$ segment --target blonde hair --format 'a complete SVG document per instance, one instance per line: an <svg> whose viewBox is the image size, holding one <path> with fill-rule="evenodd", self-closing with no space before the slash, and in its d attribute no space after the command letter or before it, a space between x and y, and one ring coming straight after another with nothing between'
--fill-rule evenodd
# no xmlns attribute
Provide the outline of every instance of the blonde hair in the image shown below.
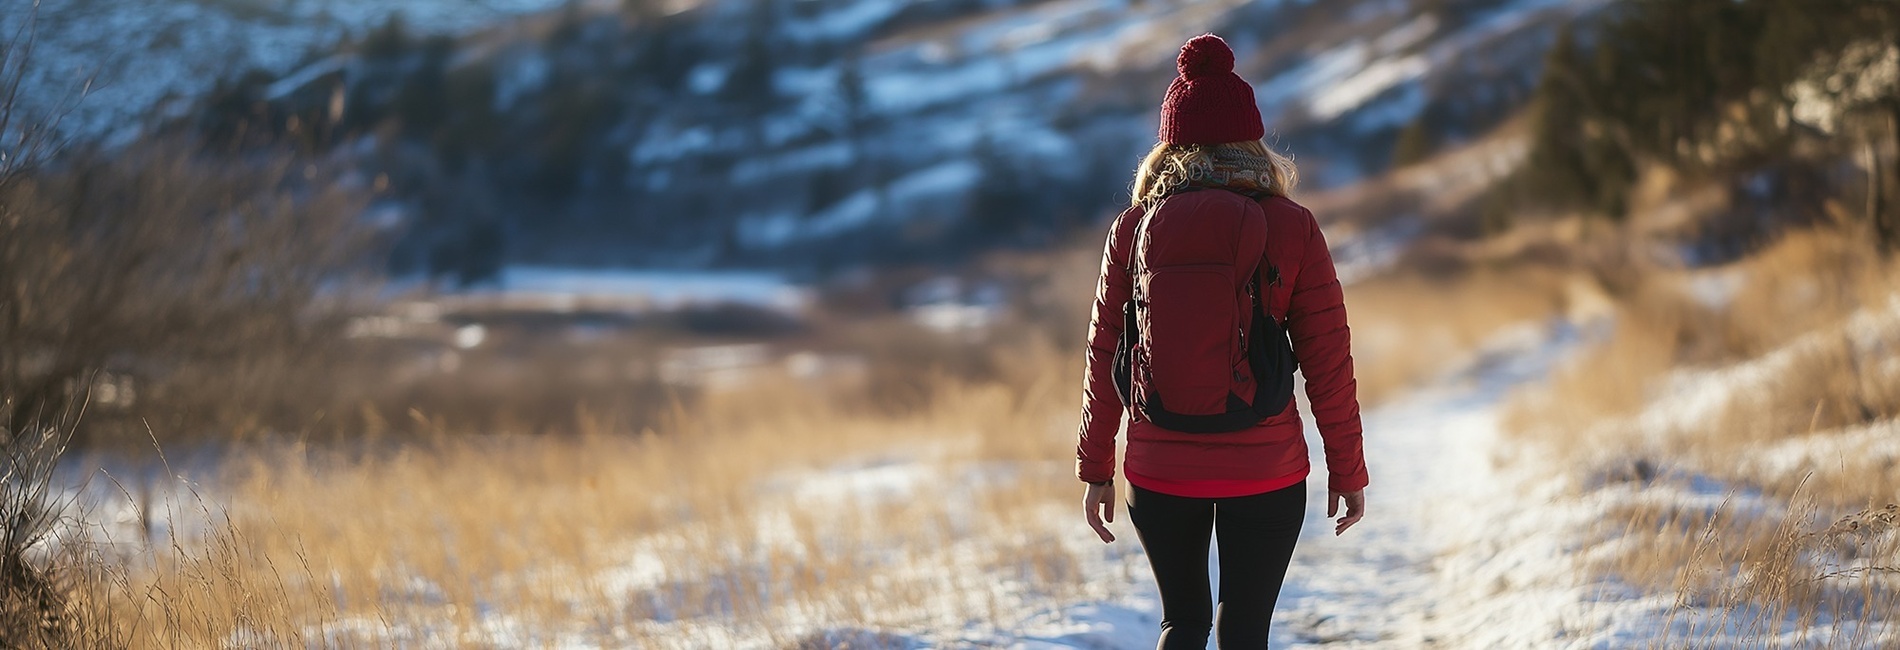
<svg viewBox="0 0 1900 650"><path fill-rule="evenodd" d="M1289 196L1298 183L1297 169L1292 159L1273 151L1259 139L1210 145L1158 143L1144 158L1137 170L1131 191L1131 205L1150 206L1198 176L1204 176L1212 167L1216 152L1227 150L1265 161L1265 169L1255 170L1265 182L1264 191L1276 196Z"/></svg>

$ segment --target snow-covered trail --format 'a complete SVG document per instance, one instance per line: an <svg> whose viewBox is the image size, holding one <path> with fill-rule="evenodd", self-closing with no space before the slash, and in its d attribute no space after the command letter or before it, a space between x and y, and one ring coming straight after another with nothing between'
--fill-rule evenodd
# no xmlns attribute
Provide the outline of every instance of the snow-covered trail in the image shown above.
<svg viewBox="0 0 1900 650"><path fill-rule="evenodd" d="M1523 505L1523 484L1518 475L1501 467L1501 410L1513 387L1542 378L1569 347L1573 336L1567 325L1548 328L1524 328L1504 332L1464 367L1429 386L1365 414L1365 443L1373 482L1368 490L1368 517L1340 538L1332 536L1317 452L1306 526L1275 616L1274 647L1382 648L1471 647L1460 623L1488 607L1479 600L1515 598L1503 589L1494 594L1470 594L1471 575L1454 575L1438 556L1463 544L1501 512Z"/></svg>
<svg viewBox="0 0 1900 650"><path fill-rule="evenodd" d="M1547 574L1522 586L1528 593L1501 587L1492 572L1516 570L1527 564L1553 565L1563 541L1512 537L1500 541L1514 553L1484 543L1483 557L1445 561L1444 552L1466 553L1508 509L1527 504L1522 468L1506 467L1498 420L1512 387L1544 377L1577 338L1568 325L1517 328L1501 335L1464 366L1432 385L1365 413L1365 443L1373 479L1368 492L1368 517L1342 537L1334 537L1326 511L1323 472L1316 431L1308 431L1316 471L1310 485L1307 518L1274 621L1273 647L1363 648L1484 647L1503 641L1522 647L1538 647L1567 634L1553 607L1543 616L1526 614L1542 595L1571 599L1576 593L1562 576ZM1030 630L1002 645L1032 648L1152 649L1158 636L1159 606L1150 577L1141 575L1118 602L1074 604L1050 615L1050 622L1063 621L1066 635L1043 635ZM1118 522L1119 544L1135 544L1133 530Z"/></svg>

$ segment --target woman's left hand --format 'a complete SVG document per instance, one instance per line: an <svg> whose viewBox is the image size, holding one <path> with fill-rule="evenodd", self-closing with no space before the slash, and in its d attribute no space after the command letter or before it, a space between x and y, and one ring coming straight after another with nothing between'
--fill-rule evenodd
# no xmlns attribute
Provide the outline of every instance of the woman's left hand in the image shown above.
<svg viewBox="0 0 1900 650"><path fill-rule="evenodd" d="M1365 498L1364 489L1348 492L1330 491L1328 501L1328 518L1338 516L1341 500L1345 502L1346 510L1344 516L1340 516L1336 521L1335 535L1338 536L1362 519L1365 513Z"/></svg>
<svg viewBox="0 0 1900 650"><path fill-rule="evenodd" d="M1112 524L1115 510L1115 489L1113 481L1101 485L1089 484L1084 500L1084 506L1087 522L1105 544L1114 541L1115 537L1106 527L1104 520Z"/></svg>

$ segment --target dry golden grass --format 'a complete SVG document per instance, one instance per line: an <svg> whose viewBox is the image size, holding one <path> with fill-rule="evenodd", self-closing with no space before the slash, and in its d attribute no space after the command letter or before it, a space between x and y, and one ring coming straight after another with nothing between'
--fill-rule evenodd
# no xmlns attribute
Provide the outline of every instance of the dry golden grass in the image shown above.
<svg viewBox="0 0 1900 650"><path fill-rule="evenodd" d="M1612 510L1604 529L1618 532L1620 542L1633 548L1628 552L1609 555L1595 566L1647 591L1675 594L1676 601L1647 647L1786 647L1791 639L1806 638L1805 646L1860 648L1876 647L1896 631L1888 616L1900 606L1900 592L1888 578L1896 569L1852 559L1894 557L1900 548L1894 532L1895 506L1857 511L1825 526L1818 518L1818 509L1811 500L1796 497L1782 512L1751 512L1733 497L1712 508L1661 504L1626 504Z"/></svg>
<svg viewBox="0 0 1900 650"><path fill-rule="evenodd" d="M1353 352L1362 402L1375 403L1446 372L1449 366L1505 326L1523 323L1540 323L1562 312L1565 306L1563 274L1551 270L1536 269L1513 273L1479 270L1446 279L1410 273L1393 273L1371 278L1345 288L1353 334Z"/></svg>
<svg viewBox="0 0 1900 650"><path fill-rule="evenodd" d="M857 335L875 357L880 340L913 356L886 360L911 370L900 385L839 390L768 374L742 390L709 390L653 416L630 420L613 411L578 409L572 432L536 435L471 432L448 416L416 410L346 443L234 442L215 466L185 482L155 486L173 495L143 517L173 524L177 538L118 539L88 563L96 573L75 601L109 646L150 647L237 645L542 645L569 639L612 646L701 647L747 639L798 648L826 630L964 630L972 620L1002 626L1030 611L1023 604L1103 594L1102 572L1134 570L1088 537L1071 511L1077 492L1070 468L1079 366L1074 352L1037 335L983 346L984 358L959 358L970 346L932 347L874 326ZM1373 399L1421 379L1499 326L1549 316L1555 277L1510 277L1499 274L1436 281L1388 277L1350 288L1362 359ZM1431 345L1380 349L1380 332L1431 337ZM865 399L909 404L903 409L868 409ZM127 485L128 501L137 503L145 486Z"/></svg>
<svg viewBox="0 0 1900 650"><path fill-rule="evenodd" d="M1553 455L1564 458L1587 458L1594 452L1618 447L1603 440L1602 423L1635 415L1645 407L1653 393L1652 384L1674 367L1677 339L1673 334L1681 327L1682 315L1671 311L1649 312L1623 310L1619 315L1615 337L1601 343L1577 362L1556 369L1542 390L1519 392L1503 415L1505 432L1535 437L1537 443L1550 447Z"/></svg>
<svg viewBox="0 0 1900 650"><path fill-rule="evenodd" d="M795 647L808 634L829 629L958 629L968 620L1009 621L1027 593L1044 598L1077 595L1087 588L1083 569L1102 555L1061 516L1076 493L1069 469L1072 374L1067 364L1044 358L1028 361L1048 369L1025 383L941 384L930 407L909 416L877 417L841 413L802 387L713 394L676 412L662 430L622 431L603 421L567 437L460 436L439 428L421 439L367 443L359 449L258 444L232 453L159 518L206 532L203 538L159 539L126 557L101 558L102 573L78 602L91 619L110 623L108 638L130 647L202 647L224 645L546 644L562 638L647 647L718 645L726 632Z"/></svg>
<svg viewBox="0 0 1900 650"><path fill-rule="evenodd" d="M1701 646L1718 637L1769 647L1788 642L1790 631L1823 632L1829 647L1866 647L1882 641L1899 609L1900 540L1891 525L1893 503L1900 502L1900 450L1885 444L1900 408L1900 317L1893 310L1900 265L1884 260L1851 230L1826 228L1794 234L1710 278L1654 269L1623 275L1614 334L1564 368L1542 389L1519 397L1507 414L1507 427L1583 470L1580 486L1608 490L1611 506L1593 534L1609 543L1595 568L1645 590L1676 594L1681 617L1655 647ZM1727 305L1696 299L1691 281L1733 283Z"/></svg>
<svg viewBox="0 0 1900 650"><path fill-rule="evenodd" d="M92 572L73 600L100 645L125 647L546 645L573 640L609 646L716 647L747 640L783 647L826 645L826 630L969 630L973 620L1003 627L1043 603L1106 593L1102 572L1140 569L1092 540L1072 511L1079 490L1070 476L1085 284L1092 281L1093 252L1046 268L1016 269L1031 288L1004 336L973 344L872 318L829 324L868 359L865 386L826 386L768 374L743 390L701 389L656 410L652 393L601 407L598 392L620 386L587 379L589 364L624 367L648 341L618 341L607 349L557 345L462 352L461 384L444 381L392 396L370 394L401 382L368 376L340 394L360 402L361 416L338 411L311 444L266 436L228 442L216 463L183 481L125 485L126 502L158 504L132 518L170 523L155 540L123 532L83 564ZM1370 403L1432 377L1503 325L1545 319L1568 306L1566 277L1556 272L1503 273L1479 270L1434 279L1394 273L1348 287L1364 396ZM566 395L573 427L505 426L507 407L551 413ZM392 419L388 405L404 400L424 406ZM471 392L461 388L499 377L514 381ZM332 439L328 432L360 423L361 430ZM490 337L504 343L513 335L496 326Z"/></svg>

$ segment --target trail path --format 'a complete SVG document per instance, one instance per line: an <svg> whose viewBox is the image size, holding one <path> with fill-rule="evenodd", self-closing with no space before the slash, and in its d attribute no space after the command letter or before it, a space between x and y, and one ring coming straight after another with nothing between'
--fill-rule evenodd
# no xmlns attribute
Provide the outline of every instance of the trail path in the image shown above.
<svg viewBox="0 0 1900 650"><path fill-rule="evenodd" d="M1490 553L1464 547L1488 530L1499 532L1495 521L1525 507L1522 478L1509 468L1509 443L1500 439L1500 414L1513 387L1542 378L1568 347L1568 330L1507 332L1462 369L1434 385L1368 412L1365 419L1367 459L1375 480L1368 492L1368 518L1342 537L1333 537L1325 514L1324 489L1313 489L1307 521L1275 622L1275 647L1376 647L1383 648L1470 647L1473 620L1502 609L1497 601L1516 597L1506 586L1479 584L1442 553ZM1495 623L1520 625L1536 636L1538 622L1520 619ZM1316 454L1314 468L1323 467Z"/></svg>
<svg viewBox="0 0 1900 650"><path fill-rule="evenodd" d="M1500 438L1499 417L1512 387L1543 377L1567 349L1574 336L1567 327L1516 329L1497 338L1465 366L1432 385L1365 413L1365 443L1373 479L1368 494L1369 517L1342 537L1334 538L1326 515L1323 472L1316 432L1307 433L1315 456L1306 522L1274 623L1274 648L1383 648L1548 647L1568 633L1552 599L1574 599L1578 591L1559 567L1564 542L1555 532L1508 524L1514 512L1542 497L1522 492L1525 467L1517 467ZM1119 602L1075 604L1050 617L1067 622L1067 635L1024 634L1004 644L1030 648L1151 649L1158 636L1159 608L1151 578L1138 571L1128 598ZM1119 543L1134 543L1133 530L1118 522Z"/></svg>

